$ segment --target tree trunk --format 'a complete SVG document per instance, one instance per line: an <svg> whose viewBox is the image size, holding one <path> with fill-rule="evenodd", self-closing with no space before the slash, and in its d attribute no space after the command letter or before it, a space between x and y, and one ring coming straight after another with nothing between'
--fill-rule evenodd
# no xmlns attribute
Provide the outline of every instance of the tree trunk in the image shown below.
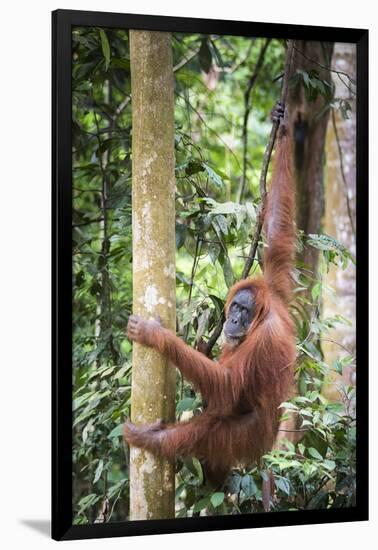
<svg viewBox="0 0 378 550"><path fill-rule="evenodd" d="M325 140L329 114L328 110L321 114L326 99L319 95L315 101L307 101L303 81L289 89L286 106L293 137L294 173L296 188L296 220L297 228L303 231L305 235L320 233L321 223L324 207L324 188L323 184ZM294 75L298 69L308 72L317 71L319 78L331 81L330 71L319 66L321 65L329 68L334 44L321 42L301 41L295 41L292 61L291 74ZM310 277L309 287L303 294L305 299L311 300L311 288L314 283L310 281L317 278L319 250L307 245L298 258L303 264ZM288 419L282 422L277 440L277 446L281 447L282 438L295 442L301 438L301 434L295 431L298 427L298 417L295 413L291 413ZM296 383L293 389L293 394L298 394L298 388ZM306 307L310 318L311 309Z"/></svg>
<svg viewBox="0 0 378 550"><path fill-rule="evenodd" d="M132 133L133 222L133 303L134 313L149 318L160 316L165 327L175 330L175 207L174 106L171 38L169 33L142 31L130 31L130 47L132 94ZM158 353L150 348L134 343L133 352L132 392L131 418L136 423L153 422L159 419L173 422L175 414L175 369ZM130 520L170 518L174 516L174 465L143 450L131 447L130 460Z"/></svg>
<svg viewBox="0 0 378 550"><path fill-rule="evenodd" d="M334 80L335 86L335 97L346 99L352 107L348 120L344 120L339 111L335 111L333 117L334 124L330 124L327 133L327 172L325 193L326 199L326 207L324 221L324 231L338 240L355 256L355 210L356 188L356 119L355 102L346 86L336 76ZM333 341L323 341L322 346L326 364L331 365L337 359L346 354L355 355L355 313L356 309L355 286L355 266L350 263L344 271L335 266L331 266L329 272L325 275L324 282L326 286L330 287L336 292L336 296L330 296L329 292L323 292L323 302L324 316L329 317L337 313L351 321L351 325L338 324L336 328L323 337ZM333 67L348 74L352 79L356 79L356 48L354 44L336 44L332 61ZM354 367L347 367L343 368L343 376L339 376L333 370L331 375L327 377L323 390L326 397L333 400L340 400L340 395L338 389L340 382L349 385L354 382Z"/></svg>
<svg viewBox="0 0 378 550"><path fill-rule="evenodd" d="M325 101L324 97L319 95L315 101L306 100L303 82L289 89L287 107L293 131L294 145L294 168L296 183L296 220L298 229L303 230L305 234L319 233L324 206L323 190L324 152L326 132L329 116L328 109L319 117ZM318 72L319 78L331 81L330 72L319 65L329 66L333 48L333 44L321 42L301 41L296 41L292 64L292 75L299 69L308 72L314 70ZM309 270L316 276L318 261L318 251L312 247L305 247L301 259Z"/></svg>

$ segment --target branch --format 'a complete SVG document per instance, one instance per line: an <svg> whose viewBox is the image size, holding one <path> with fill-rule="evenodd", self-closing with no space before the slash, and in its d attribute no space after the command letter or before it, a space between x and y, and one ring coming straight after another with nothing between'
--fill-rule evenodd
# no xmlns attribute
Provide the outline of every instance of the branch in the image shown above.
<svg viewBox="0 0 378 550"><path fill-rule="evenodd" d="M246 181L247 159L248 135L248 122L251 109L250 99L251 93L256 81L263 63L266 51L271 39L266 39L261 48L260 53L253 72L248 82L248 84L244 94L244 104L245 110L244 114L242 134L243 150L243 169L241 183L239 193L238 202L241 203L245 189Z"/></svg>
<svg viewBox="0 0 378 550"><path fill-rule="evenodd" d="M97 193L101 193L101 189L91 188L86 189L82 189L77 187L72 187L73 191L74 191L78 194L80 194L88 192Z"/></svg>
<svg viewBox="0 0 378 550"><path fill-rule="evenodd" d="M198 55L199 51L199 48L198 50L190 54L189 56L185 57L180 61L173 67L173 71L174 73L178 71L183 67L195 57Z"/></svg>
<svg viewBox="0 0 378 550"><path fill-rule="evenodd" d="M354 79L349 75L345 72L334 69L323 64L309 57L305 54L304 55L303 51L298 48L294 46L294 49L307 60L313 63L330 72L336 73L338 75L342 75L346 77L347 77L351 84L356 85L356 83ZM346 85L343 81L344 85Z"/></svg>
<svg viewBox="0 0 378 550"><path fill-rule="evenodd" d="M249 58L250 55L255 41L256 41L256 37L255 39L252 39L249 46L246 54L244 58L245 59L243 59L237 63L230 69L230 73L232 74L238 70L238 69L244 65Z"/></svg>
<svg viewBox="0 0 378 550"><path fill-rule="evenodd" d="M305 504L304 508L306 509L310 503L314 498L326 484L329 480L328 476L323 476L318 487L312 495L311 494L309 498L306 498Z"/></svg>
<svg viewBox="0 0 378 550"><path fill-rule="evenodd" d="M110 329L109 344L109 351L114 363L117 364L118 357L113 342L113 335L111 330L112 326L112 308L108 258L109 260L110 242L108 232L108 215L106 206L108 197L108 181L106 172L106 168L109 160L109 151L103 154L101 152L102 143L100 135L100 127L95 108L93 112L96 126L98 146L97 156L98 156L102 178L101 203L102 216L103 220L101 223L102 234L101 253L101 263L100 267L101 275L101 292L100 303L101 307L100 334ZM114 119L111 118L110 130L114 124ZM111 99L110 82L108 92Z"/></svg>
<svg viewBox="0 0 378 550"><path fill-rule="evenodd" d="M329 338L319 337L319 340L327 342L334 344L338 346L348 353L354 360L355 362L356 358L355 355L352 351L342 344L341 343Z"/></svg>
<svg viewBox="0 0 378 550"><path fill-rule="evenodd" d="M242 274L242 279L247 277L253 264L264 220L266 195L266 179L270 160L276 138L276 136L280 121L278 120L273 122L269 140L265 150L259 185L261 201L258 212L257 221L255 232L247 259ZM283 80L280 99L282 106L285 107L286 98L288 89L289 80L292 55L294 46L294 43L291 39L288 43Z"/></svg>
<svg viewBox="0 0 378 550"><path fill-rule="evenodd" d="M104 220L103 216L99 218L93 219L82 222L75 224L72 225L73 228L76 228L85 226L89 225L93 223L97 223L105 221Z"/></svg>
<svg viewBox="0 0 378 550"><path fill-rule="evenodd" d="M355 80L346 73L342 71L337 70L327 66L321 63L316 60L309 57L302 51L294 46L295 50L307 60L316 65L332 73L335 73L344 86L346 87L352 96L356 96L356 92L350 87L348 83L343 80L342 76L345 76L352 85L356 86Z"/></svg>
<svg viewBox="0 0 378 550"><path fill-rule="evenodd" d="M200 50L200 48L196 49L198 50L193 50L189 48L190 54L186 56L185 56L173 67L173 71L174 73L178 71L188 63L195 57L199 54ZM215 41L220 37L214 37L210 39L212 40L210 41Z"/></svg>
<svg viewBox="0 0 378 550"><path fill-rule="evenodd" d="M121 102L115 112L114 118L116 119L120 115L130 102L131 100L131 95L127 95L129 96L125 96L124 100Z"/></svg>
<svg viewBox="0 0 378 550"><path fill-rule="evenodd" d="M196 114L198 118L205 127L219 139L227 150L228 150L235 160L238 166L240 167L239 159L238 158L234 152L217 132L207 124L200 112L191 104L189 100L182 96L181 94L177 93L177 96L181 98L190 108Z"/></svg>
<svg viewBox="0 0 378 550"><path fill-rule="evenodd" d="M223 325L225 321L225 315L224 311L223 311L219 320L205 347L205 356L209 356L214 346L221 334L223 329Z"/></svg>
<svg viewBox="0 0 378 550"><path fill-rule="evenodd" d="M309 430L305 429L287 429L279 428L278 430L279 432L298 433L306 432Z"/></svg>
<svg viewBox="0 0 378 550"><path fill-rule="evenodd" d="M190 279L189 289L188 302L188 308L191 303L194 282L195 272L197 268L199 259L199 256L202 244L202 240L201 240L199 235L198 235L196 240L196 244L194 257L192 267ZM189 324L187 324L185 328L184 336L184 340L187 341L189 332Z"/></svg>

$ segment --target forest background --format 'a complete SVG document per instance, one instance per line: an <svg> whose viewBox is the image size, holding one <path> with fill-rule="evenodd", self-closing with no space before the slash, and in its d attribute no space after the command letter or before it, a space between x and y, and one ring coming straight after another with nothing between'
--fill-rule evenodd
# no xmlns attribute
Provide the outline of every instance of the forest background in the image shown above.
<svg viewBox="0 0 378 550"><path fill-rule="evenodd" d="M276 510L352 506L355 496L355 417L354 412L355 348L354 307L355 171L355 46L308 43L298 57L288 104L292 112L302 112L303 120L296 119L298 147L296 151L298 252L296 300L291 307L298 331L298 394L283 410L297 412L303 437L298 441L287 441L284 448L267 454L261 467L242 471L235 470L225 492L212 493L202 485L202 466L195 459L178 464L176 483L176 516L204 515L261 511L261 485L267 468L273 470L276 488L274 505ZM74 454L75 522L93 522L100 516L105 502L110 504L106 521L120 521L128 518L128 451L121 440L120 425L130 413L131 344L125 339L125 325L132 308L131 245L131 124L130 67L127 32L104 29L78 29L74 30L73 86L74 190L73 248L74 284ZM176 108L176 248L178 332L191 346L208 340L219 322L228 287L241 276L255 224L260 195L259 178L263 154L270 130L269 112L278 98L285 51L284 41L196 35L173 35ZM177 418L183 418L200 411L202 403L180 377L177 382ZM260 267L256 260L251 273Z"/></svg>

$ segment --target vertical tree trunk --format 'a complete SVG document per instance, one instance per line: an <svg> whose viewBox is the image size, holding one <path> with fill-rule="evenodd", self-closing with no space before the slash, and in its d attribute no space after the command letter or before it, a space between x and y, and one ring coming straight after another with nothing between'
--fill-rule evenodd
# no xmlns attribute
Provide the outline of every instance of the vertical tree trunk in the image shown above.
<svg viewBox="0 0 378 550"><path fill-rule="evenodd" d="M293 136L294 172L296 187L296 218L297 228L303 231L305 235L320 233L324 204L324 157L326 133L330 111L325 111L321 114L326 99L319 95L315 101L307 101L302 81L289 89L286 105ZM329 68L334 44L321 42L303 41L296 41L292 59L291 74L295 74L297 70L316 71L320 79L331 80L330 71L320 66ZM295 443L302 435L294 430L298 427L298 416L292 412L287 420L281 423L277 444L278 448L283 437ZM316 278L318 270L318 260L319 252L314 248L307 246L299 257L312 278ZM304 297L311 300L311 291L312 283L304 293ZM293 392L298 394L298 388L294 387Z"/></svg>
<svg viewBox="0 0 378 550"><path fill-rule="evenodd" d="M324 152L326 132L329 116L328 110L319 116L326 100L320 94L315 101L307 101L305 96L303 83L289 89L287 106L293 131L294 143L294 161L296 185L296 219L298 229L304 230L304 234L319 233L324 206L323 190ZM330 72L319 65L330 66L333 44L321 42L301 41L296 41L292 64L292 75L299 69L308 72L316 70L320 78L331 81ZM301 258L311 272L316 275L318 260L318 251L311 247L306 247Z"/></svg>
<svg viewBox="0 0 378 550"><path fill-rule="evenodd" d="M355 255L355 210L356 188L356 119L355 102L346 86L336 76L334 80L335 86L335 97L348 100L352 108L347 121L342 118L340 112L336 111L333 116L334 125L330 123L327 134L327 167L326 174L324 231L339 240L351 253ZM355 288L355 267L350 263L345 271L332 265L324 280L325 284L335 290L336 296L330 296L328 292L323 292L323 305L325 317L334 315L335 311L351 321L352 325L339 325L324 337L333 341L323 341L322 346L326 363L331 366L333 361L347 354L346 349L353 355L355 354L355 311L356 307ZM352 44L336 44L332 61L333 67L348 74L353 80L356 76L356 47ZM349 385L354 381L353 368L345 367L341 378L333 371L327 379L322 392L330 399L339 400L340 396L338 389L340 382Z"/></svg>
<svg viewBox="0 0 378 550"><path fill-rule="evenodd" d="M130 46L132 93L132 126L133 228L133 307L135 313L147 318L160 316L165 327L175 330L175 211L174 140L174 106L171 37L169 33L142 31L130 31ZM175 370L154 350L134 343L133 354L132 395L131 418L136 423L153 422L160 418L169 421L174 420L175 400ZM174 516L174 465L143 450L131 447L130 464L130 520L170 518Z"/></svg>

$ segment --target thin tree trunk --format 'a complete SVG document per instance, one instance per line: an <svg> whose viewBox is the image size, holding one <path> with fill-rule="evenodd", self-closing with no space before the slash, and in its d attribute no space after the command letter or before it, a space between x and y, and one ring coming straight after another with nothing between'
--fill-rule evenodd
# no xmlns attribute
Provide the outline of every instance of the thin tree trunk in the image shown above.
<svg viewBox="0 0 378 550"><path fill-rule="evenodd" d="M352 108L348 120L344 120L338 110L334 112L327 133L327 162L325 195L327 200L324 220L324 232L338 239L354 256L355 252L355 210L356 188L356 122L355 99L335 74L335 97L347 100ZM336 291L336 296L330 296L329 292L323 292L323 309L325 317L333 316L336 312L350 321L351 325L340 324L326 335L322 345L325 361L328 365L332 365L333 361L347 354L355 355L355 313L356 307L355 266L350 263L344 271L335 266L331 266L324 279L324 284ZM356 75L356 47L352 44L336 44L331 65L337 70L345 72L354 80ZM341 383L348 385L354 382L354 366L344 367L342 377L332 371L325 381L323 392L328 399L340 400L339 387Z"/></svg>
<svg viewBox="0 0 378 550"><path fill-rule="evenodd" d="M174 145L174 106L171 37L169 33L142 31L130 31L130 46L132 93L132 115L133 141L132 146L133 208L133 308L135 313L147 318L160 316L165 327L175 330L175 206ZM168 421L174 420L175 404L175 369L154 350L134 343L133 352L132 396L131 414L132 421L137 423L152 422L161 419ZM174 465L143 450L131 447L130 462L130 520L170 518L174 516Z"/></svg>

